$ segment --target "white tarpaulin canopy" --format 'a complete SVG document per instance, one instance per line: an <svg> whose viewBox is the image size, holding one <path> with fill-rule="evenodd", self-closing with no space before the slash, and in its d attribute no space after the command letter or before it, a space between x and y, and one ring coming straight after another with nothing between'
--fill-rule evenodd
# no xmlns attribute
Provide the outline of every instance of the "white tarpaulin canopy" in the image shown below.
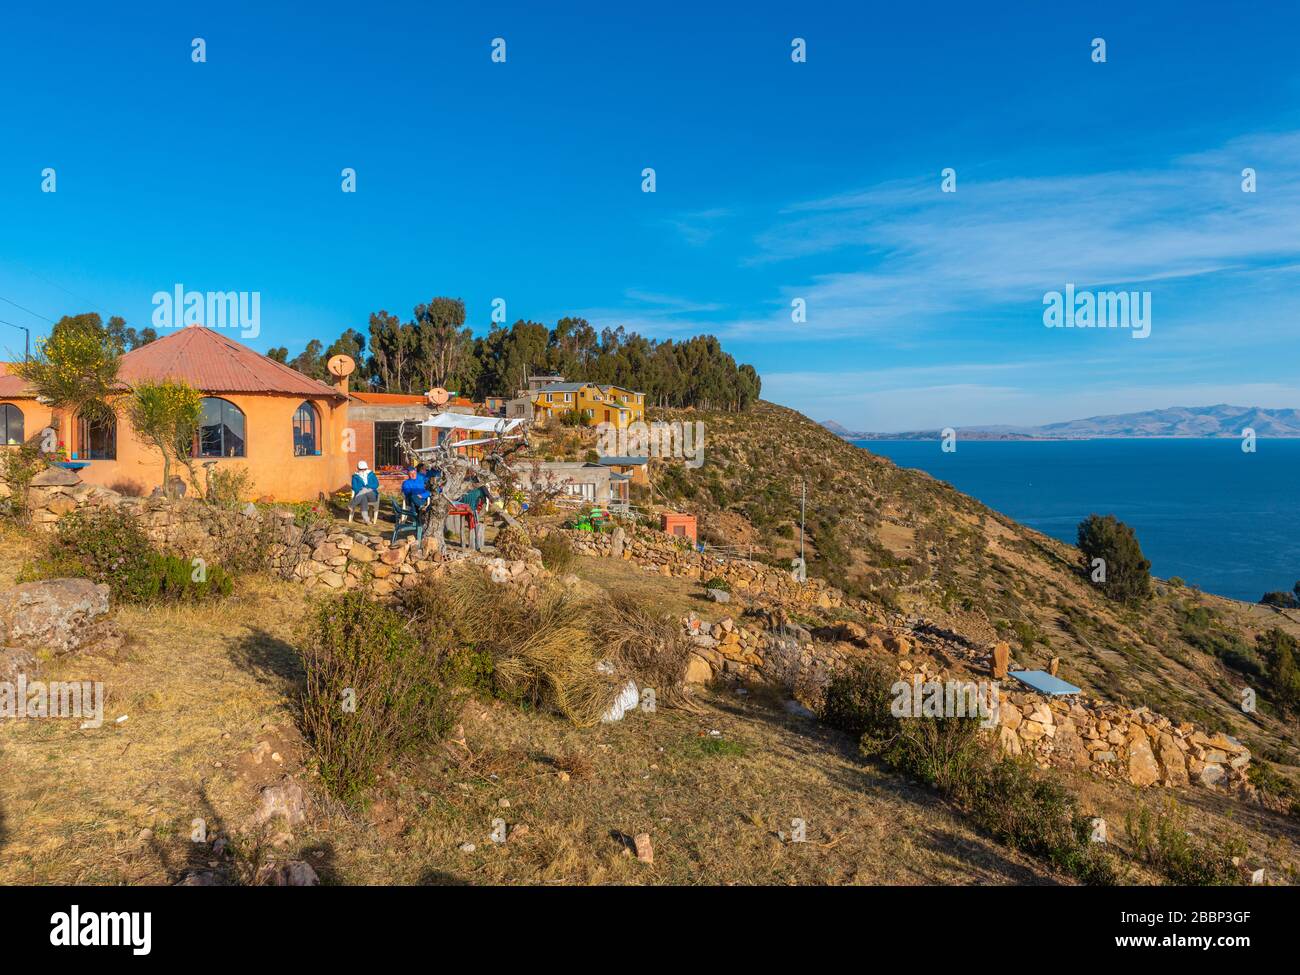
<svg viewBox="0 0 1300 975"><path fill-rule="evenodd" d="M510 419L478 416L448 412L444 412L430 417L421 423L421 427L430 427L449 430L457 429L481 433L505 434L511 431L526 421L516 418Z"/></svg>

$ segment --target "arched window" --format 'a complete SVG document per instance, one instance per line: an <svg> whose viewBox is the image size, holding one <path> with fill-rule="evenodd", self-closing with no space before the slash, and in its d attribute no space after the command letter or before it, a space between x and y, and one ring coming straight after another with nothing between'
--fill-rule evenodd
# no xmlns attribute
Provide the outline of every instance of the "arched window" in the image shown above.
<svg viewBox="0 0 1300 975"><path fill-rule="evenodd" d="M116 460L116 418L111 415L102 419L88 420L83 417L78 417L77 460Z"/></svg>
<svg viewBox="0 0 1300 975"><path fill-rule="evenodd" d="M317 412L311 403L303 402L297 409L293 416L293 444L295 456L313 456L319 452L319 420Z"/></svg>
<svg viewBox="0 0 1300 975"><path fill-rule="evenodd" d="M242 411L232 403L220 398L206 397L201 400L202 409L195 445L194 456L208 458L244 457L246 449L245 438L245 417Z"/></svg>
<svg viewBox="0 0 1300 975"><path fill-rule="evenodd" d="M18 407L11 404L0 404L0 444L9 445L21 445L24 441L24 415Z"/></svg>

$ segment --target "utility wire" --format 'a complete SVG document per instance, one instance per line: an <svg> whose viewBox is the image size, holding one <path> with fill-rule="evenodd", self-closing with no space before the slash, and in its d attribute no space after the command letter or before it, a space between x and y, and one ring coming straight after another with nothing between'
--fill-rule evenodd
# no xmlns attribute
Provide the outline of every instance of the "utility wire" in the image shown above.
<svg viewBox="0 0 1300 975"><path fill-rule="evenodd" d="M33 311L7 298L0 296L0 301L3 301L25 312L51 324L55 324L54 320L48 318Z"/></svg>

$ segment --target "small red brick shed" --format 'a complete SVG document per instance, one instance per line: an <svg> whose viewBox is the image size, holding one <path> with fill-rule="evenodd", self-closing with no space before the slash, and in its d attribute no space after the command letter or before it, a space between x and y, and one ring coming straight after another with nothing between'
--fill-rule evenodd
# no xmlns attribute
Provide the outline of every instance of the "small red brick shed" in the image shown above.
<svg viewBox="0 0 1300 975"><path fill-rule="evenodd" d="M697 541L697 517L691 514L664 512L661 517L661 530L669 534L687 538L694 545Z"/></svg>

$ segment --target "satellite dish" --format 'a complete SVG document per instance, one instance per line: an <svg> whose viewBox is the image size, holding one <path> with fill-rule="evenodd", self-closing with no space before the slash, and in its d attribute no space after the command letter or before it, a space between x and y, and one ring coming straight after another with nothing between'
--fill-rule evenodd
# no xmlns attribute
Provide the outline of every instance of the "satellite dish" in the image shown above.
<svg viewBox="0 0 1300 975"><path fill-rule="evenodd" d="M441 387L434 387L425 394L428 401L435 406L440 406L444 405L448 402L450 395L446 389Z"/></svg>
<svg viewBox="0 0 1300 975"><path fill-rule="evenodd" d="M351 374L355 369L355 361L350 357L343 354L339 354L332 357L328 360L327 367L330 374L338 378L342 378Z"/></svg>

